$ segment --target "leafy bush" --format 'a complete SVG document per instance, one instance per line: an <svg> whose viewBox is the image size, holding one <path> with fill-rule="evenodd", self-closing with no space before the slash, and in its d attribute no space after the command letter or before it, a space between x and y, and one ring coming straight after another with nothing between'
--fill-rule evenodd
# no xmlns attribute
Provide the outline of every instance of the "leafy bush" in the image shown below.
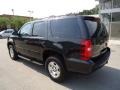
<svg viewBox="0 0 120 90"><path fill-rule="evenodd" d="M16 16L10 18L6 17L0 17L0 30L7 29L8 25L9 26L14 29L17 30L19 30L21 26L25 23L29 21L30 20L22 17L14 17Z"/></svg>
<svg viewBox="0 0 120 90"><path fill-rule="evenodd" d="M0 29L6 29L8 24L10 23L10 20L9 19L4 17L0 17Z"/></svg>
<svg viewBox="0 0 120 90"><path fill-rule="evenodd" d="M28 22L28 20L20 17L12 17L14 18L10 20L10 23L11 27L15 29L15 30L19 30L24 23Z"/></svg>

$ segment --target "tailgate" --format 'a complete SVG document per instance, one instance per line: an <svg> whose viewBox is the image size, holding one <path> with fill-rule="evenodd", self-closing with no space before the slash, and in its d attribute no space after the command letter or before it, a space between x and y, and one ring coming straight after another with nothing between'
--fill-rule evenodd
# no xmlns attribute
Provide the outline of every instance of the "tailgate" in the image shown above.
<svg viewBox="0 0 120 90"><path fill-rule="evenodd" d="M89 35L89 37L92 41L92 57L94 57L98 56L102 53L104 52L105 48L107 48L107 44L109 37L107 30L104 24L100 22L100 19L99 18L89 17L85 17L84 20L85 20L85 24L86 24Z"/></svg>

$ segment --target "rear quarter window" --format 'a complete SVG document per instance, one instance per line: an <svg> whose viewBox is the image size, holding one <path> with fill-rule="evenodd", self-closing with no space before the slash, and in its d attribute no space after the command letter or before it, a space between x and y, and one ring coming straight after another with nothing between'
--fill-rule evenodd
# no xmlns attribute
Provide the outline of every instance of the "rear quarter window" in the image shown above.
<svg viewBox="0 0 120 90"><path fill-rule="evenodd" d="M79 23L77 18L65 18L67 19L63 19L53 20L51 21L51 25L52 33L54 37L67 38L80 38L80 33L81 33L80 29L80 25L79 24L81 23Z"/></svg>

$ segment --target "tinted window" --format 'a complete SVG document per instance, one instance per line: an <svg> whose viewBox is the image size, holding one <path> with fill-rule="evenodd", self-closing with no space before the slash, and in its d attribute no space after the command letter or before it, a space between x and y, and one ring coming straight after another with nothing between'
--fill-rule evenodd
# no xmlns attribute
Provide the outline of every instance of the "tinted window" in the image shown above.
<svg viewBox="0 0 120 90"><path fill-rule="evenodd" d="M47 28L46 22L38 22L34 24L33 33L34 37L35 36L45 37L45 35Z"/></svg>
<svg viewBox="0 0 120 90"><path fill-rule="evenodd" d="M108 37L109 36L106 28L104 24L102 22L100 25L100 29L98 29L99 31L97 35L99 38L99 36L102 37Z"/></svg>
<svg viewBox="0 0 120 90"><path fill-rule="evenodd" d="M5 33L12 33L14 31L5 31Z"/></svg>
<svg viewBox="0 0 120 90"><path fill-rule="evenodd" d="M5 31L5 33L10 33L7 31Z"/></svg>
<svg viewBox="0 0 120 90"><path fill-rule="evenodd" d="M80 28L79 23L77 18L66 18L68 19L63 19L55 20L51 21L51 25L53 36L58 37L65 38L63 37L70 38L74 38L72 37L76 38L79 38L80 36Z"/></svg>
<svg viewBox="0 0 120 90"><path fill-rule="evenodd" d="M90 36L94 36L92 35L96 32L97 26L97 22L95 21L85 20L85 22L89 30L90 34Z"/></svg>
<svg viewBox="0 0 120 90"><path fill-rule="evenodd" d="M97 21L85 20L85 22L88 28L90 35L91 36L93 36L95 33L95 36L99 37L104 36L108 36L107 30L104 24L102 23L100 23L100 20L98 24Z"/></svg>
<svg viewBox="0 0 120 90"><path fill-rule="evenodd" d="M21 28L20 33L22 35L26 35L24 36L28 35L31 35L32 33L32 25L30 24L26 24Z"/></svg>

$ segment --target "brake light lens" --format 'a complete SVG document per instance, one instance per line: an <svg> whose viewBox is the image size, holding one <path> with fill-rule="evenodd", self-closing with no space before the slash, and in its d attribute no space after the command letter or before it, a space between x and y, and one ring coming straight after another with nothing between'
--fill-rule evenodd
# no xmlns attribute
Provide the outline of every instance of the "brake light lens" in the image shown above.
<svg viewBox="0 0 120 90"><path fill-rule="evenodd" d="M91 58L92 54L92 44L91 40L86 40L82 41L82 42L80 46L80 59L83 60L87 61Z"/></svg>

